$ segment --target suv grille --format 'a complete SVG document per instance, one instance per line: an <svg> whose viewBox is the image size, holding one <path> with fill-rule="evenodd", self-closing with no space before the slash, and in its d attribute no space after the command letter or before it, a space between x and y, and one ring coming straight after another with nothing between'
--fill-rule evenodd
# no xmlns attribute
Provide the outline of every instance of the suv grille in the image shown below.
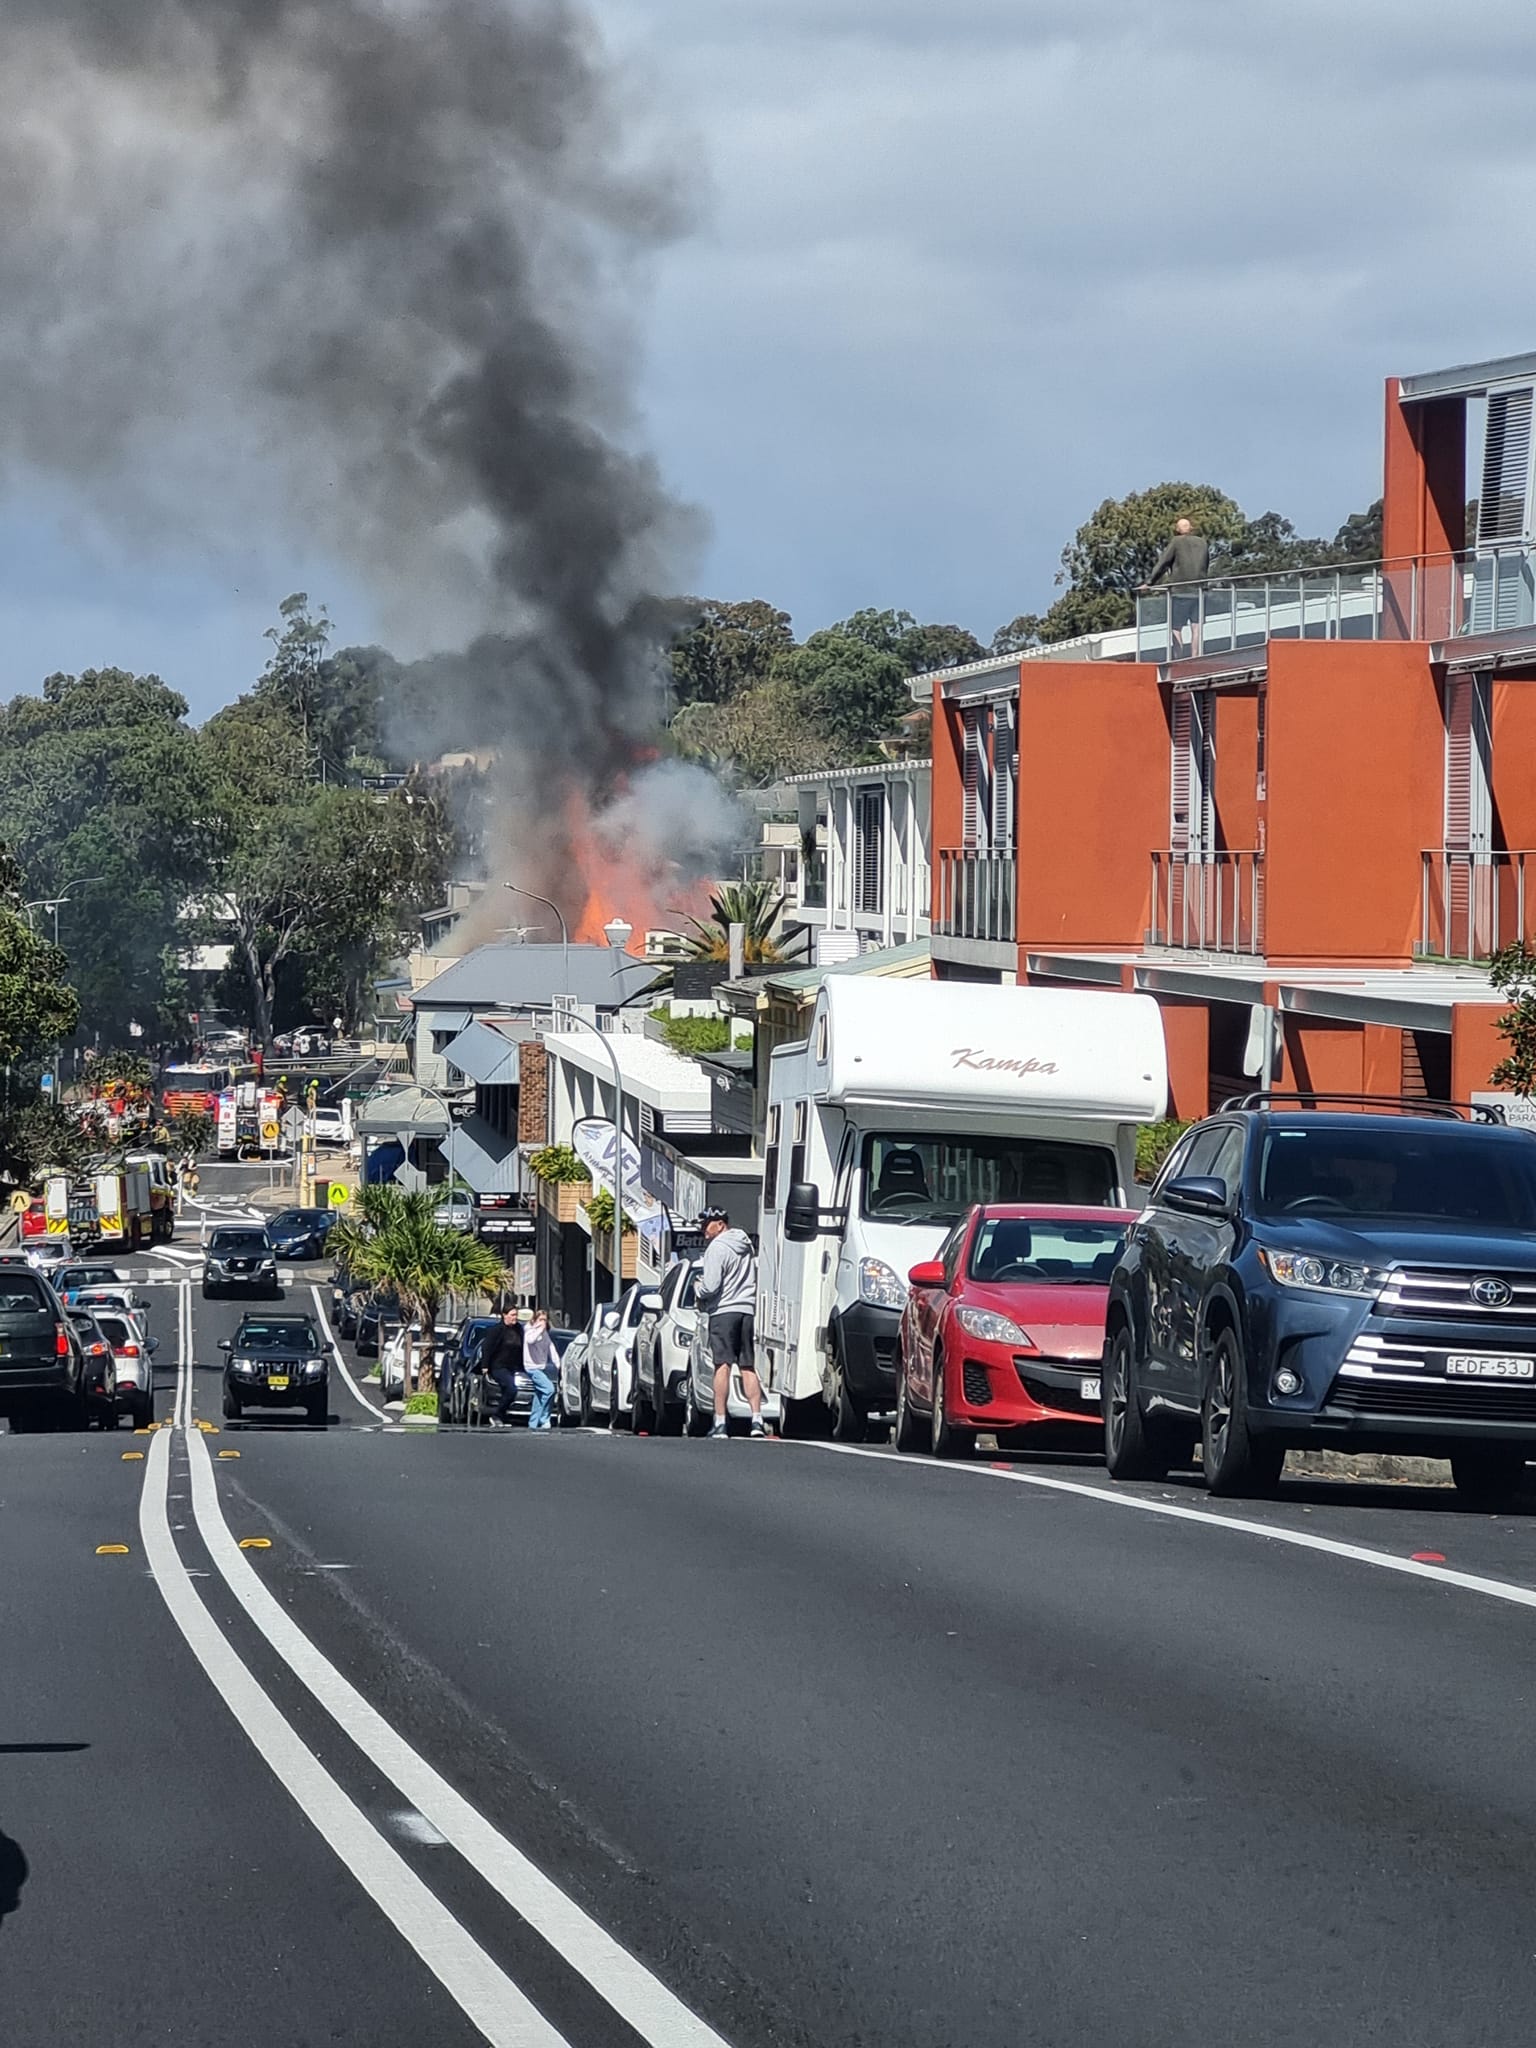
<svg viewBox="0 0 1536 2048"><path fill-rule="evenodd" d="M968 1406L975 1407L990 1405L993 1395L989 1377L985 1367L976 1361L966 1360L963 1365L962 1382L964 1399Z"/></svg>
<svg viewBox="0 0 1536 2048"><path fill-rule="evenodd" d="M1528 1386L1454 1384L1438 1381L1415 1384L1384 1380L1340 1380L1335 1382L1324 1411L1463 1421L1516 1422L1536 1424L1536 1387Z"/></svg>
<svg viewBox="0 0 1536 2048"><path fill-rule="evenodd" d="M1460 1269L1404 1269L1391 1272L1375 1306L1378 1315L1459 1320L1472 1317L1495 1326L1525 1323L1536 1327L1536 1274L1501 1272L1485 1266ZM1483 1301L1474 1291L1485 1282L1493 1282L1492 1293L1507 1289L1507 1300Z"/></svg>

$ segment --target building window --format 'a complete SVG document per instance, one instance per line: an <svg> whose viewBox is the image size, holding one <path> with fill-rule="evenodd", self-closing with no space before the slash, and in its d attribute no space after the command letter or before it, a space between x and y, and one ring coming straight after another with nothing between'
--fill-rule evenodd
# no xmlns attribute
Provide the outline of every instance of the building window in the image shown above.
<svg viewBox="0 0 1536 2048"><path fill-rule="evenodd" d="M886 805L884 788L878 785L857 790L855 801L854 910L860 914L881 915L884 909L884 852Z"/></svg>
<svg viewBox="0 0 1536 2048"><path fill-rule="evenodd" d="M781 1118L781 1106L775 1105L768 1110L763 1183L762 1208L770 1213L777 1208Z"/></svg>

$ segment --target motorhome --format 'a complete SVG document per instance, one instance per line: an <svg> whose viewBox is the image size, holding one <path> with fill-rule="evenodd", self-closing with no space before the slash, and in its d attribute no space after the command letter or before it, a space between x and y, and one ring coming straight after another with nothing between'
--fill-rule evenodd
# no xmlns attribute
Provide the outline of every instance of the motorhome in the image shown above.
<svg viewBox="0 0 1536 2048"><path fill-rule="evenodd" d="M819 992L807 1041L777 1049L770 1061L755 1347L761 1378L780 1398L783 1433L865 1437L871 1418L893 1406L899 1326L912 1265L934 1258L953 1227L976 1201L1010 1201L1122 1206L1133 1201L1136 1126L1163 1116L1167 1094L1166 1050L1160 1011L1147 996L830 976Z"/></svg>

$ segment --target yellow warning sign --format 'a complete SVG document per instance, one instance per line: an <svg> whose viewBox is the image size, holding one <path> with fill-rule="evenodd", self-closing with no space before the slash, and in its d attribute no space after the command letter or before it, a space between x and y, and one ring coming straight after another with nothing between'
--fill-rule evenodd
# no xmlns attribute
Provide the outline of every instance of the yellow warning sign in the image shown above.
<svg viewBox="0 0 1536 2048"><path fill-rule="evenodd" d="M279 1137L279 1125L274 1121L268 1120L262 1127L262 1136L264 1140L269 1142L274 1141Z"/></svg>
<svg viewBox="0 0 1536 2048"><path fill-rule="evenodd" d="M334 1208L340 1208L346 1206L350 1198L351 1190L341 1183L334 1182L330 1184L328 1197L329 1205Z"/></svg>
<svg viewBox="0 0 1536 2048"><path fill-rule="evenodd" d="M31 1197L25 1190L17 1189L12 1194L9 1201L9 1205L12 1211L19 1214L25 1213L31 1204Z"/></svg>

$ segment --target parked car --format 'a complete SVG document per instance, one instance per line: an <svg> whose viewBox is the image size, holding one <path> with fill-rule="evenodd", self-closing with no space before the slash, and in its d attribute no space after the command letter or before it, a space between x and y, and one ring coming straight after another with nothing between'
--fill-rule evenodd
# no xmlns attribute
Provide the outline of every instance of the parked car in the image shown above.
<svg viewBox="0 0 1536 2048"><path fill-rule="evenodd" d="M366 1284L358 1280L338 1258L330 1275L332 1320L333 1328L339 1337L356 1337L360 1314L369 1292Z"/></svg>
<svg viewBox="0 0 1536 2048"><path fill-rule="evenodd" d="M1215 1494L1241 1496L1273 1489L1289 1447L1448 1456L1458 1492L1481 1508L1507 1503L1536 1450L1536 1145L1527 1131L1471 1122L1449 1109L1408 1113L1399 1103L1350 1114L1303 1107L1310 1098L1251 1096L1188 1131L1166 1161L1111 1280L1103 1386L1107 1463L1116 1479L1157 1477L1201 1447L1203 1483Z"/></svg>
<svg viewBox="0 0 1536 2048"><path fill-rule="evenodd" d="M116 1430L118 1414L118 1387L113 1346L109 1334L90 1313L70 1312L69 1321L79 1340L84 1358L86 1394L90 1420L99 1428Z"/></svg>
<svg viewBox="0 0 1536 2048"><path fill-rule="evenodd" d="M90 1425L94 1395L82 1343L60 1300L43 1275L8 1263L0 1272L0 1415L7 1416L13 1434L60 1428L83 1430Z"/></svg>
<svg viewBox="0 0 1536 2048"><path fill-rule="evenodd" d="M142 1325L126 1311L103 1305L83 1310L90 1315L112 1351L116 1378L114 1424L118 1413L130 1413L137 1427L147 1427L154 1419L154 1356L158 1349L158 1340L148 1336Z"/></svg>
<svg viewBox="0 0 1536 2048"><path fill-rule="evenodd" d="M709 1343L707 1314L696 1310L694 1327L689 1346L688 1369L683 1388L683 1428L686 1435L697 1437L707 1435L713 1424L714 1366ZM752 1409L743 1387L739 1369L733 1368L727 1390L727 1423L749 1423ZM761 1414L768 1425L778 1425L781 1420L780 1395L763 1384L761 1388Z"/></svg>
<svg viewBox="0 0 1536 2048"><path fill-rule="evenodd" d="M636 1281L626 1290L616 1313L609 1307L590 1343L586 1371L589 1390L588 1411L581 1419L585 1422L606 1419L610 1427L631 1427L635 1400L635 1341L645 1320L660 1313L660 1295L650 1286Z"/></svg>
<svg viewBox="0 0 1536 2048"><path fill-rule="evenodd" d="M63 1265L49 1276L56 1290L67 1303L71 1302L82 1289L128 1283L130 1276L119 1268L107 1263L82 1262Z"/></svg>
<svg viewBox="0 0 1536 2048"><path fill-rule="evenodd" d="M701 1262L695 1258L675 1261L660 1281L660 1311L643 1319L636 1337L635 1427L674 1435L684 1428L689 1356L696 1323L695 1292Z"/></svg>
<svg viewBox="0 0 1536 2048"><path fill-rule="evenodd" d="M1006 1448L1097 1451L1102 1445L1101 1370L1109 1280L1135 1212L1051 1205L990 1204L976 1206L952 1229L935 1259L913 1266L900 1330L895 1439L899 1451L929 1448L939 1457L968 1455L980 1431L995 1434Z"/></svg>
<svg viewBox="0 0 1536 2048"><path fill-rule="evenodd" d="M277 1212L267 1223L267 1240L279 1258L302 1262L324 1258L327 1239L336 1219L334 1212L326 1208L293 1208Z"/></svg>
<svg viewBox="0 0 1536 2048"><path fill-rule="evenodd" d="M421 1325L414 1321L408 1326L402 1325L389 1337L380 1354L380 1383L386 1401L404 1397L408 1341L418 1352L422 1343ZM445 1366L458 1337L459 1324L449 1321L441 1321L435 1326L433 1342L433 1365L435 1377L440 1385ZM419 1376L419 1362L415 1369Z"/></svg>
<svg viewBox="0 0 1536 2048"><path fill-rule="evenodd" d="M221 1340L219 1347L226 1357L223 1381L223 1413L227 1419L239 1419L249 1407L302 1407L310 1423L325 1424L329 1417L329 1351L312 1316L248 1313L243 1317L232 1339Z"/></svg>
<svg viewBox="0 0 1536 2048"><path fill-rule="evenodd" d="M210 1299L218 1292L239 1291L266 1294L275 1298L282 1296L276 1260L263 1229L253 1225L225 1225L214 1228L205 1247L201 1292L203 1299Z"/></svg>
<svg viewBox="0 0 1536 2048"><path fill-rule="evenodd" d="M358 1307L356 1319L355 1348L359 1357L377 1357L389 1332L400 1323L402 1313L399 1302L390 1294L382 1291L365 1293Z"/></svg>
<svg viewBox="0 0 1536 2048"><path fill-rule="evenodd" d="M474 1230L476 1219L476 1204L472 1192L464 1188L454 1188L446 1191L438 1203L433 1216L439 1228L470 1232Z"/></svg>
<svg viewBox="0 0 1536 2048"><path fill-rule="evenodd" d="M590 1384L587 1373L592 1338L604 1317L617 1314L607 1302L595 1306L587 1321L561 1353L556 1402L562 1422L573 1425L590 1417Z"/></svg>
<svg viewBox="0 0 1536 2048"><path fill-rule="evenodd" d="M342 1146L348 1142L349 1134L346 1117L342 1109L332 1106L317 1106L307 1115L306 1126L315 1143L324 1146Z"/></svg>

